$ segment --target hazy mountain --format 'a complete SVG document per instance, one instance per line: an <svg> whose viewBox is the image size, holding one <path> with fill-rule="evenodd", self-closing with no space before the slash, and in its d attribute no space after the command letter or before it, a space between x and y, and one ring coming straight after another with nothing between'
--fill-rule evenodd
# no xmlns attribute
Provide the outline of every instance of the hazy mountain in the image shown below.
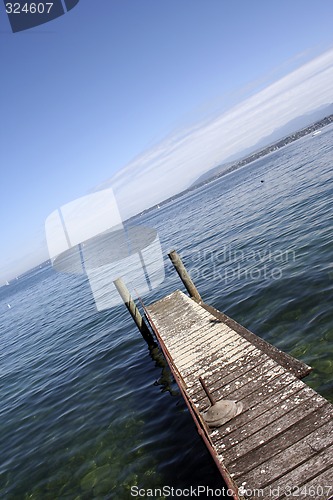
<svg viewBox="0 0 333 500"><path fill-rule="evenodd" d="M267 136L264 136L262 139L252 146L243 150L242 151L227 158L224 163L213 168L201 175L192 185L197 184L210 178L224 171L235 161L250 155L250 154L276 142L281 139L290 135L295 132L304 128L332 114L333 114L333 103L322 106L313 112L302 115L290 121L283 126L278 128L274 132Z"/></svg>
<svg viewBox="0 0 333 500"><path fill-rule="evenodd" d="M333 104L328 104L330 105L325 105L319 108L315 111L298 117L290 121L283 126L277 129L269 135L264 137L253 146L242 151L242 152L227 159L227 162L246 156L251 153L268 145L278 141L278 140L306 127L332 114L333 114Z"/></svg>

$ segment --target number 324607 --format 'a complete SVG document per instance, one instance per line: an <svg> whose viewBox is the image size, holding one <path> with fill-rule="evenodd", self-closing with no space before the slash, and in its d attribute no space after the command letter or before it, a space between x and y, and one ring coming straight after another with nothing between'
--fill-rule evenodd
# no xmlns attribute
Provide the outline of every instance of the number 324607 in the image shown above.
<svg viewBox="0 0 333 500"><path fill-rule="evenodd" d="M33 14L37 13L42 14L44 13L49 14L52 9L53 3L46 3L41 2L37 3L29 3L31 4L26 3L21 5L20 3L6 3L6 14L19 14L21 13L26 14L30 13Z"/></svg>

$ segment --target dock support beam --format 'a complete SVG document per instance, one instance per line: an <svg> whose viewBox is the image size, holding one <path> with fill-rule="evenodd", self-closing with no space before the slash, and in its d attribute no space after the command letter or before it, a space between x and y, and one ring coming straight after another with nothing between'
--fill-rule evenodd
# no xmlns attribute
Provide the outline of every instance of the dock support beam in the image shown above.
<svg viewBox="0 0 333 500"><path fill-rule="evenodd" d="M202 299L198 291L188 273L180 257L176 251L172 250L168 255L183 283L190 296L201 303Z"/></svg>
<svg viewBox="0 0 333 500"><path fill-rule="evenodd" d="M122 279L120 277L114 281L114 284L123 301L131 315L143 337L149 346L155 345L156 343L144 319L141 315L134 301L131 296L129 291Z"/></svg>

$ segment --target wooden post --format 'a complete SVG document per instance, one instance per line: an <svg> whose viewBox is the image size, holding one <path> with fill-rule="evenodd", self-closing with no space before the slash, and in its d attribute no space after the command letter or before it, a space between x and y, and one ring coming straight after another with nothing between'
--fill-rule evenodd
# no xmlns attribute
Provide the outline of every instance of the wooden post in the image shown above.
<svg viewBox="0 0 333 500"><path fill-rule="evenodd" d="M173 249L168 255L170 259L182 281L184 285L191 297L201 302L202 299L198 291L190 277L180 257L177 252Z"/></svg>
<svg viewBox="0 0 333 500"><path fill-rule="evenodd" d="M114 281L114 284L118 291L123 301L130 313L138 328L144 339L145 339L149 346L156 344L152 335L146 323L140 313L134 301L131 296L129 291L122 279L119 278Z"/></svg>

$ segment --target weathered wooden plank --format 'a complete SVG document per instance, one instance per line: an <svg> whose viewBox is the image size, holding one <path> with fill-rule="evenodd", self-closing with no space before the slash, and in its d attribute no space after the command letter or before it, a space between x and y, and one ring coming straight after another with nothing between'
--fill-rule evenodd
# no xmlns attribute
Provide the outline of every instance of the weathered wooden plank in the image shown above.
<svg viewBox="0 0 333 500"><path fill-rule="evenodd" d="M279 404L267 407L264 403L262 406L264 411L257 416L251 419L240 428L239 427L222 438L226 449L228 448L227 443L232 442L236 439L240 441L247 438L253 434L264 429L267 425L272 424L292 410L304 404L308 404L310 400L316 396L310 388L304 388L286 398ZM322 402L324 405L325 401L323 398ZM217 437L214 442L218 442Z"/></svg>
<svg viewBox="0 0 333 500"><path fill-rule="evenodd" d="M330 467L313 479L304 483L300 489L300 493L304 500L304 494L306 494L312 498L317 498L323 500L329 500L333 499L333 466Z"/></svg>
<svg viewBox="0 0 333 500"><path fill-rule="evenodd" d="M235 474L234 478L242 485L247 484L258 485L262 488L270 484L317 454L333 444L333 420L313 432L302 439L274 455L268 460L259 464L256 468L252 469L246 473L242 472Z"/></svg>
<svg viewBox="0 0 333 500"><path fill-rule="evenodd" d="M168 322L168 329L166 329L166 322L165 318L161 318L159 314L154 314L157 324L165 336L169 336L171 328L172 329L176 330L176 336L172 339L176 343L180 341L184 343L188 342L191 338L188 334L188 332L198 333L199 332L206 332L202 329L203 325L208 331L214 328L219 328L222 324L214 322L211 322L207 312L206 315L196 315L191 319L187 316L182 314L181 308L177 308L177 315L173 314ZM225 333L230 332L234 331L225 325L224 329Z"/></svg>
<svg viewBox="0 0 333 500"><path fill-rule="evenodd" d="M325 422L332 420L332 405L326 404L304 417L284 432L277 435L269 441L243 455L235 461L230 463L228 467L231 473L238 477L243 470L244 474L250 471L259 465L305 437L313 432L316 428L320 429Z"/></svg>
<svg viewBox="0 0 333 500"><path fill-rule="evenodd" d="M220 384L220 387L229 383L250 371L252 368L269 360L272 361L266 354L259 354L261 355L250 358L246 360L243 356L242 361L238 360L235 362L230 364L223 370L219 369L214 371L208 376L203 376L203 378L209 380L209 384L215 386ZM188 388L188 393L194 398L196 398L196 393L200 391L200 387L196 384Z"/></svg>
<svg viewBox="0 0 333 500"><path fill-rule="evenodd" d="M258 396L256 401L252 393L242 400L245 410L233 420L221 426L213 432L216 441L220 439L234 431L240 431L243 426L250 423L256 418L262 415L269 410L275 409L278 405L283 405L285 399L296 396L300 391L304 390L304 384L298 380L297 380L274 391L270 388L268 394L262 398L262 396ZM287 373L280 376L282 377L286 377Z"/></svg>
<svg viewBox="0 0 333 500"><path fill-rule="evenodd" d="M311 458L292 470L281 478L270 484L266 490L278 489L279 493L278 499L287 497L294 498L302 498L311 499L310 494L306 497L301 494L301 486L312 481L312 486L321 485L319 478L322 471L331 468L333 465L333 448L329 447ZM294 495L291 493L299 491L299 495ZM331 479L331 485L332 483L332 477Z"/></svg>
<svg viewBox="0 0 333 500"><path fill-rule="evenodd" d="M293 357L270 344L263 339L257 336L228 316L209 305L202 302L199 304L223 323L224 323L248 340L268 355L278 363L283 366L289 371L295 374L296 377L303 378L311 372L312 368L303 362Z"/></svg>
<svg viewBox="0 0 333 500"><path fill-rule="evenodd" d="M177 362L181 371L184 371L184 375L188 374L190 370L192 373L194 368L207 365L208 360L211 362L215 361L227 364L231 356L236 356L234 355L243 351L244 345L243 341L237 341L230 346L228 352L216 342L212 346L211 350L208 348L193 352L185 358L183 362Z"/></svg>
<svg viewBox="0 0 333 500"><path fill-rule="evenodd" d="M187 336L183 339L175 338L172 343L172 349L181 351L185 354L188 350L195 346L199 346L203 344L207 343L218 336L224 340L227 344L229 339L236 338L235 332L229 331L227 335L222 332L219 327L215 325L215 326L208 329L199 328L195 330L189 330ZM164 339L167 340L167 337Z"/></svg>
<svg viewBox="0 0 333 500"><path fill-rule="evenodd" d="M226 394L237 393L243 386L248 384L254 381L260 380L260 377L271 371L276 368L279 368L273 360L269 359L258 364L248 371L224 384L223 380L219 380L216 385L211 383L208 379L207 384L210 391L217 400L224 399L226 398ZM198 392L195 398L192 396L195 401L201 405L202 402L207 407L207 402L205 396L204 391L200 390L202 391Z"/></svg>
<svg viewBox="0 0 333 500"><path fill-rule="evenodd" d="M283 391L283 397L280 396L280 401L290 396L292 393L300 391L305 386L298 380L295 381L295 377L288 373L282 373L269 381L269 384L260 387L260 392L258 391L252 392L247 389L247 385L243 388L247 397L243 398L237 398L238 401L242 401L243 405L243 412L227 423L212 431L211 435L214 442L216 443L225 436L234 431L240 432L242 426L251 422L258 416L265 412L270 408L271 408L277 405L275 395L279 395L279 393ZM289 389L290 385L293 381L295 385L300 383L302 387L293 387ZM203 407L205 411L207 407L203 405L198 408L201 412ZM240 394L241 390L237 393Z"/></svg>
<svg viewBox="0 0 333 500"><path fill-rule="evenodd" d="M183 373L184 376L192 377L195 383L196 378L198 378L198 372L202 373L207 371L211 372L211 376L215 367L219 367L220 369L225 366L224 371L228 371L228 365L235 361L241 357L244 357L244 353L250 353L254 349L249 349L247 344L242 341L237 340L226 348L213 341L210 348L208 346L192 350L181 358L177 355L173 358L175 363ZM251 355L253 356L258 353L253 352Z"/></svg>
<svg viewBox="0 0 333 500"><path fill-rule="evenodd" d="M222 442L215 443L215 446L219 453L223 453L225 463L228 464L241 456L265 443L277 435L283 432L293 425L303 417L314 411L325 403L324 399L315 397L306 400L306 405L302 405L303 400L296 404L294 408L283 415L279 419L274 419L274 412L268 412L264 421L260 419L257 423L253 422L254 426L254 433L250 427L246 428L246 434L242 428L242 435L238 436L236 432L225 437Z"/></svg>
<svg viewBox="0 0 333 500"><path fill-rule="evenodd" d="M228 384L225 392L225 396L221 397L221 391L214 391L213 396L217 401L224 400L242 401L243 407L242 415L248 410L251 399L249 396L255 391L261 389L263 385L262 377L268 377L270 381L277 377L279 368L275 368L271 370L263 364L255 370L251 370L251 377L243 377L239 380L237 379ZM206 411L209 406L207 398L202 397L202 394L199 394L200 398L192 398L199 411ZM256 377L256 372L258 375L259 381ZM270 393L274 391L269 388Z"/></svg>
<svg viewBox="0 0 333 500"><path fill-rule="evenodd" d="M203 315L200 306L195 308L191 307L194 303L191 299L178 290L174 292L156 302L148 307L149 314L158 320L158 326L166 332L174 324L178 324L181 317L182 323L187 329L199 322L203 318L212 318L212 315L205 311L206 315ZM185 333L183 330L178 333Z"/></svg>
<svg viewBox="0 0 333 500"><path fill-rule="evenodd" d="M199 374L205 379L209 380L213 382L217 380L221 379L229 381L234 379L248 371L257 364L257 361L261 362L270 358L264 354L257 356L249 357L247 354L253 350L255 346L247 345L242 357L237 359L236 361L232 362L227 365L222 369L219 363L214 367L209 366L206 371ZM188 393L194 396L199 390L202 387L197 383L198 379L193 376L193 381L187 385Z"/></svg>
<svg viewBox="0 0 333 500"><path fill-rule="evenodd" d="M176 348L174 347L168 351L173 353L174 359L177 364L181 364L186 362L187 358L193 359L193 356L199 357L206 356L211 352L219 353L226 355L227 349L232 349L236 347L241 347L245 344L244 339L241 338L236 334L229 338L226 343L226 338L221 338L215 335L210 338L208 343L204 341L198 342L193 343L186 351L181 350L181 348Z"/></svg>
<svg viewBox="0 0 333 500"><path fill-rule="evenodd" d="M205 379L213 375L214 374L222 371L225 372L236 364L244 363L245 364L249 362L253 359L258 359L258 351L252 344L246 344L241 351L241 355L238 350L230 352L230 357L228 361L222 364L221 359L217 358L214 359L199 368L194 366L192 371L187 372L184 376L186 379L188 388L192 387L197 388L198 380L199 376L201 376Z"/></svg>
<svg viewBox="0 0 333 500"><path fill-rule="evenodd" d="M243 341L243 343L237 345L227 351L218 348L196 363L188 366L182 369L183 377L185 378L192 375L194 373L201 373L209 367L215 366L217 363L222 368L242 357L248 345L246 341ZM251 355L249 349L248 354L252 356L256 355L260 355L260 350L259 352L256 348L252 349L251 347Z"/></svg>
<svg viewBox="0 0 333 500"><path fill-rule="evenodd" d="M282 367L277 366L272 369L263 372L256 377L253 372L252 376L244 377L243 383L239 385L233 384L229 384L222 390L217 392L216 399L230 399L240 401L247 397L250 393L262 392L264 387L268 385L268 391L274 392L274 386L276 390L285 384L284 379L277 377L285 372ZM275 380L275 382L273 387L269 385Z"/></svg>

